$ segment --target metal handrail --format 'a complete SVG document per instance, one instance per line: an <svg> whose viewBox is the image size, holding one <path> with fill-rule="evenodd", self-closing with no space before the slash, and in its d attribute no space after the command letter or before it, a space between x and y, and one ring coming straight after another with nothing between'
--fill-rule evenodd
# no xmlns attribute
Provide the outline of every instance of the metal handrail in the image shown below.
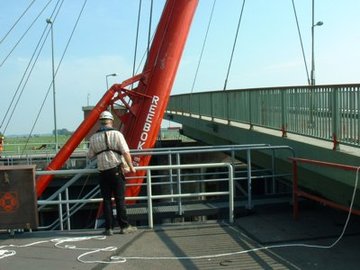
<svg viewBox="0 0 360 270"><path fill-rule="evenodd" d="M263 127L280 131L285 137L287 132L320 139L333 142L333 148L338 149L340 143L360 147L360 84L343 84L339 85L298 86L244 89L238 89L223 91L213 91L187 94L171 95L167 109L167 114L172 115L178 114L188 117L192 117L214 121L221 120L228 124L235 123L241 123L246 125Z"/></svg>
<svg viewBox="0 0 360 270"><path fill-rule="evenodd" d="M284 150L289 151L291 157L295 157L295 152L292 147L286 146L273 146L266 144L246 144L242 145L232 145L210 146L177 147L175 148L160 148L137 150L132 150L130 151L132 155L149 155L153 156L168 155L170 162L173 155L176 157L177 166L181 164L181 156L184 155L198 153L230 152L231 157L234 164L235 158L235 153L241 151L245 151L247 158L247 169L248 173L247 176L248 182L255 178L252 175L252 173L257 171L253 169L251 162L251 155L252 151L271 151L271 159L274 164L275 155L275 151L280 150ZM247 208L250 209L252 208L251 200L252 202L251 193L251 184L249 184L248 195L248 203ZM80 170L67 170L68 174L73 174L80 173ZM59 190L56 194L52 195L55 197L64 190L65 186L64 188ZM39 175L48 174L45 172L39 172ZM178 204L181 209L181 197ZM275 171L273 163L271 171ZM272 173L272 177L274 177L276 173ZM177 188L181 188L179 184ZM168 163L171 165L171 162ZM290 173L287 175L290 176ZM172 176L170 179L172 180Z"/></svg>
<svg viewBox="0 0 360 270"><path fill-rule="evenodd" d="M229 222L233 223L234 213L234 202L233 179L233 166L229 163L210 163L208 164L195 164L173 165L145 166L141 167L137 167L137 170L146 170L147 174L146 178L147 196L126 197L125 200L146 200L148 208L148 224L150 228L153 228L153 199L187 198L205 196L210 196L229 195ZM228 181L229 191L209 192L200 192L177 194L154 195L152 192L151 172L155 170L192 169L196 169L199 168L227 168L228 172L227 178L226 178L221 181ZM59 206L64 204L68 205L70 204L81 203L85 204L90 203L98 203L102 201L102 198L92 199L63 199L60 197L56 200L38 200L38 205L57 205ZM60 175L66 175L80 172L85 173L97 173L97 170L89 169L84 170L72 170L48 171L36 172L37 175L51 174ZM59 208L59 219L62 223L62 208Z"/></svg>
<svg viewBox="0 0 360 270"><path fill-rule="evenodd" d="M293 149L287 146L272 146L265 144L256 144L254 145L226 145L213 147L209 146L176 148L146 149L142 151L131 151L132 155L163 155L168 157L169 164L150 168L160 168L168 171L168 175L160 175L152 176L152 180L156 178L162 179L166 177L169 181L164 181L153 183L153 186L162 184L170 186L170 194L168 198L172 201L177 200L179 214L182 215L182 199L186 197L181 191L183 185L180 181L181 177L195 177L195 174L181 171L181 167L175 166L191 166L191 164L181 164L182 160L180 156L195 153L222 152L228 153L231 158L234 168L238 166L235 157L237 152L244 152L247 160L244 165L246 176L235 176L235 170L233 170L233 179L237 181L247 181L248 192L244 191L243 194L248 197L246 206L249 210L253 207L252 202L252 194L251 192L252 180L264 178L255 175L256 171L261 173L262 170L252 168L251 155L252 151L270 151L272 162L271 168L266 169L267 173L266 177L272 179L273 193L275 192L275 178L282 177L291 176L291 173L287 174L282 174L276 173L276 169L274 164L275 152L279 150L284 150L290 152L286 157L295 157L295 153ZM102 200L96 197L99 193L94 193L85 200L81 199L75 200L59 199L64 192L66 198L69 187L84 175L98 173L97 169L90 169L95 165L94 161L90 161L86 169L76 169L52 171L36 171L36 176L49 174L58 175L75 175L63 185L53 194L45 200L41 200L39 206L39 211L43 208L45 204L50 205L55 204L59 205L59 211L63 212L61 206L65 204L67 213L59 215L59 218L49 225L42 228L46 229L53 228L60 221L60 228L63 229L62 220L68 221L68 228L70 227L69 218L86 203L98 203ZM146 196L130 198L136 200L149 200ZM203 175L196 180L187 181L201 183L204 176L207 175ZM147 182L138 184L127 184L130 185L147 186ZM224 172L219 172L219 178L223 177ZM196 194L193 196L208 196L204 194ZM148 167L137 167L140 169L145 169ZM156 199L164 198L155 196L159 195L154 195ZM267 186L268 181L264 181L265 185ZM184 195L178 196L176 192ZM74 204L69 208L69 203ZM175 164L171 161L175 158ZM59 200L64 203L58 204ZM209 182L214 180L205 180ZM199 166L205 164L197 164Z"/></svg>

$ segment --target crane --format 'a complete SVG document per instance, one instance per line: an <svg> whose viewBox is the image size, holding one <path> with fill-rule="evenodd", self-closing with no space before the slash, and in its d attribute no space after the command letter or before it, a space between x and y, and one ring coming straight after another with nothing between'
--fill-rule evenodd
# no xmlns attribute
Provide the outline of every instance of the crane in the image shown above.
<svg viewBox="0 0 360 270"><path fill-rule="evenodd" d="M121 130L127 141L130 149L145 149L152 148L156 141L157 137L175 78L177 70L195 12L198 4L198 0L167 0L166 2L153 39L146 62L141 73L120 83L111 86L72 135L47 166L46 170L50 171L60 169L97 121L100 114L119 100L127 109L124 115L118 116L123 124ZM41 175L37 180L36 185L37 196L40 197L52 180L53 175ZM133 156L133 162L135 166L145 166L149 164L151 156ZM130 183L142 183L145 172L139 171L131 175ZM126 190L125 196L130 197L137 196L140 191L140 186L130 186ZM136 83L136 88L129 88Z"/></svg>

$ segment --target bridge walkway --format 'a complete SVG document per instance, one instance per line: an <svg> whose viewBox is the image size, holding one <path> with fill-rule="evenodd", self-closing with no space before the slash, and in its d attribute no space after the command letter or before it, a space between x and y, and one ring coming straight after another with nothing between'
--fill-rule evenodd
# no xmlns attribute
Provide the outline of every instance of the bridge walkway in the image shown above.
<svg viewBox="0 0 360 270"><path fill-rule="evenodd" d="M234 224L218 221L197 222L156 226L153 230L140 227L135 234L127 235L114 234L110 237L101 236L101 230L49 231L17 233L12 238L6 233L0 231L0 268L9 270L22 269L35 270L46 266L54 270L71 269L151 269L303 269L356 270L360 262L357 249L360 238L360 220L358 216L352 216L342 239L332 248L305 247L304 245L330 246L340 235L346 219L346 213L309 203L304 205L299 220L292 219L291 207L287 204L262 206L250 214L239 216Z"/></svg>

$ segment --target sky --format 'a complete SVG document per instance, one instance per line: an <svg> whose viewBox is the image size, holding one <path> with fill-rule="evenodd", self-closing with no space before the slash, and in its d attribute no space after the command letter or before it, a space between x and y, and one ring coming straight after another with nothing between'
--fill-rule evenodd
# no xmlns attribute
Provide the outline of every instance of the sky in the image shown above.
<svg viewBox="0 0 360 270"><path fill-rule="evenodd" d="M141 72L142 59L147 47L151 0L142 0L138 45L135 58L135 47L139 5L139 0L31 0L0 0L0 131L6 135L49 134L54 128L54 104L51 85L52 77L52 52L53 48L55 69L59 66L55 81L56 127L74 131L83 119L82 107L96 104L106 91L107 84L120 83L132 76L134 60L137 72ZM294 2L309 73L311 68L311 54L312 0L246 0L244 8L227 85L227 89L307 85L308 81L293 6ZM223 90L243 0L216 0L206 41L204 42L214 0L200 0L195 15L171 94ZM315 0L315 22L322 21L323 25L314 27L314 52L316 84L330 84L359 83L360 43L360 0ZM151 31L153 35L166 0L153 0ZM35 49L44 31L49 34L40 53ZM54 43L52 48L50 26L46 23L46 18L52 18ZM70 42L68 42L82 7L84 7ZM35 65L30 60L33 55L38 56ZM56 17L51 14L59 7L62 2ZM199 65L198 73L194 82L197 66ZM114 73L118 76L105 76ZM200 62L202 47L203 55Z"/></svg>

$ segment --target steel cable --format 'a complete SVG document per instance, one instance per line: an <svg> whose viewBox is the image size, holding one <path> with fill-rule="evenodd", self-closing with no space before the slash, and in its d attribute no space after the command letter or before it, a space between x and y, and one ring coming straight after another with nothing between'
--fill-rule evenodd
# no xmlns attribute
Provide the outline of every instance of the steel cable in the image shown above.
<svg viewBox="0 0 360 270"><path fill-rule="evenodd" d="M153 0L151 0L150 5L149 21L148 34L148 38L147 51L147 55L149 55L150 48L151 36L152 19L153 15Z"/></svg>
<svg viewBox="0 0 360 270"><path fill-rule="evenodd" d="M33 65L29 72L29 73L15 104L16 105L13 105L15 99L27 73L30 66L33 60L35 55L38 50L39 46L43 39L44 35L46 31L46 26L36 46L33 54L30 59L21 79L13 95L11 102L10 102L5 114L1 123L0 128L4 126L3 125L11 109L11 107L13 107L12 111L9 117L6 125L3 132L5 135L5 132L11 120L15 110L21 97L26 86L28 80L36 63L40 53L41 53L45 41L49 33L49 31L47 34L44 41L39 50L38 54L33 63ZM60 0L58 0L55 7L53 12L50 17L53 17L56 9L59 4ZM44 9L43 9L40 14L42 13Z"/></svg>
<svg viewBox="0 0 360 270"><path fill-rule="evenodd" d="M26 30L25 32L16 43L7 55L0 64L0 69L13 52L20 43L22 40L33 26L37 20L38 20L41 15L45 10L52 0L49 0L49 1L30 25Z"/></svg>
<svg viewBox="0 0 360 270"><path fill-rule="evenodd" d="M297 27L300 43L301 46L303 59L305 67L307 79L308 80L308 84L310 85L310 81L308 69L305 55L304 50L302 38L299 26L297 14L295 5L294 0L292 0L293 10L294 10L294 14L296 21Z"/></svg>
<svg viewBox="0 0 360 270"><path fill-rule="evenodd" d="M88 0L84 0L83 4L76 21L65 48L61 58L57 67L55 71L55 78L64 58L68 48L73 36L80 19L84 9ZM33 132L41 113L48 95L52 86L52 82L51 82L46 93L45 97L39 110L35 120L28 137L27 140L26 145L27 145Z"/></svg>
<svg viewBox="0 0 360 270"><path fill-rule="evenodd" d="M33 0L27 7L25 10L15 22L4 36L0 41L0 44L4 41L11 32L15 27L18 23L23 17L33 4L36 0Z"/></svg>
<svg viewBox="0 0 360 270"><path fill-rule="evenodd" d="M139 0L138 15L137 22L137 26L135 42L134 56L133 63L133 69L132 76L136 75L135 74L136 59L137 55L137 51L139 35L140 20L141 14L142 0Z"/></svg>
<svg viewBox="0 0 360 270"><path fill-rule="evenodd" d="M215 8L216 0L214 0L213 3L212 7L208 24L206 32L203 43L199 59L195 74L194 79L192 84L191 93L193 93L194 88L198 73L200 65L202 60L203 54L207 40L207 38L210 27L212 21L214 9Z"/></svg>
<svg viewBox="0 0 360 270"><path fill-rule="evenodd" d="M239 18L237 28L236 33L232 50L227 71L227 75L226 76L223 90L225 91L227 86L228 79L231 67L234 53L237 41L238 35L239 30L243 14L245 3L246 1L244 0L243 3Z"/></svg>

